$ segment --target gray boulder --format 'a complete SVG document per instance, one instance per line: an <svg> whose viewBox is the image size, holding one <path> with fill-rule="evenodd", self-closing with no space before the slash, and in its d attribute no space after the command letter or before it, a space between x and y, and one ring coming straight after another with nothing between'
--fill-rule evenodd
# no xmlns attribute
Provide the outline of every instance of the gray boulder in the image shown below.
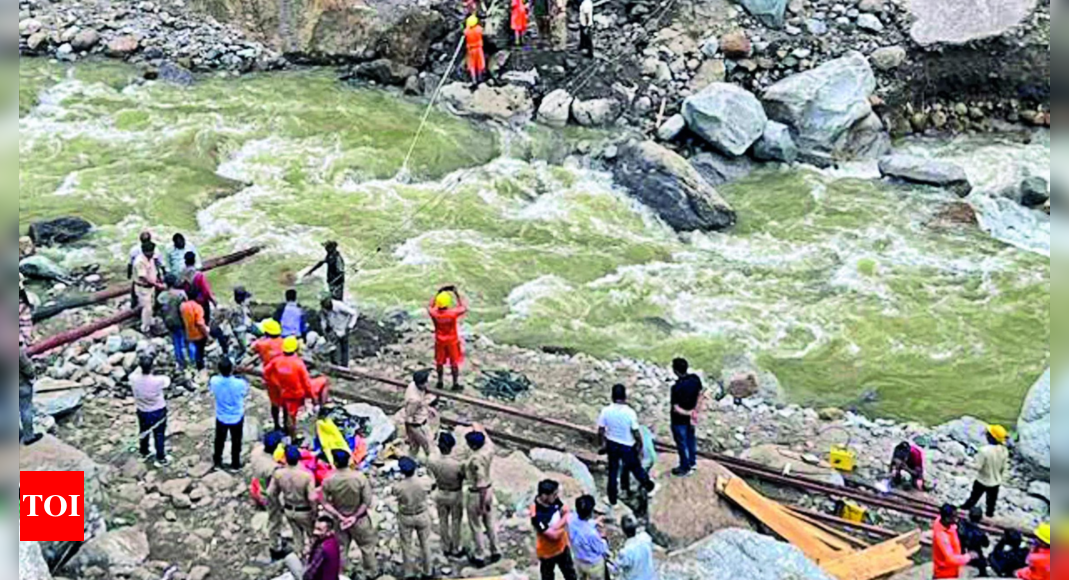
<svg viewBox="0 0 1069 580"><path fill-rule="evenodd" d="M452 83L442 88L441 97L443 104L459 114L480 117L485 117L503 121L513 121L524 124L534 116L534 105L525 88L515 85L508 85L501 87L493 87L483 84L473 91L466 85L461 83Z"/></svg>
<svg viewBox="0 0 1069 580"><path fill-rule="evenodd" d="M176 64L167 62L160 65L158 72L158 79L172 84L185 87L192 86L195 82L195 77L190 71Z"/></svg>
<svg viewBox="0 0 1069 580"><path fill-rule="evenodd" d="M684 118L681 114L676 114L665 121L658 130L658 138L665 142L674 140L686 127L686 122Z"/></svg>
<svg viewBox="0 0 1069 580"><path fill-rule="evenodd" d="M81 52L90 50L96 46L100 40L100 35L95 29L86 29L77 33L71 41L71 45L74 50Z"/></svg>
<svg viewBox="0 0 1069 580"><path fill-rule="evenodd" d="M728 157L715 153L706 152L694 156L691 160L691 164L710 185L716 187L739 180L749 175L755 169L755 164L747 157Z"/></svg>
<svg viewBox="0 0 1069 580"><path fill-rule="evenodd" d="M1050 199L1050 185L1046 178L1039 176L1034 176L1024 179L1020 185L1020 203L1027 207L1037 207L1046 204Z"/></svg>
<svg viewBox="0 0 1069 580"><path fill-rule="evenodd" d="M961 44L980 39L1002 35L1019 24L1035 10L1037 0L910 0L908 8L915 20L911 32L913 40L922 45L929 45L938 43Z"/></svg>
<svg viewBox="0 0 1069 580"><path fill-rule="evenodd" d="M42 255L38 254L25 258L19 262L19 273L28 278L49 281L66 282L69 278L69 272L61 267L50 259Z"/></svg>
<svg viewBox="0 0 1069 580"><path fill-rule="evenodd" d="M577 99L573 101L571 109L572 116L580 126L591 127L597 127L609 125L619 117L621 110L619 103L614 99L602 98L583 101Z"/></svg>
<svg viewBox="0 0 1069 580"><path fill-rule="evenodd" d="M418 75L419 71L412 67L395 62L389 59L379 59L374 61L357 65L351 72L352 77L373 81L382 85L393 86L402 86L408 78Z"/></svg>
<svg viewBox="0 0 1069 580"><path fill-rule="evenodd" d="M788 0L741 0L741 4L757 19L767 26L777 28L782 28L785 23L785 16Z"/></svg>
<svg viewBox="0 0 1069 580"><path fill-rule="evenodd" d="M598 497L598 487L588 467L574 455L568 454L553 450L540 448L532 450L530 454L530 459L535 466L543 471L560 473L571 476L582 486L584 493Z"/></svg>
<svg viewBox="0 0 1069 580"><path fill-rule="evenodd" d="M882 158L879 162L879 168L882 176L901 179L908 182L947 188L962 197L966 197L971 192L972 187L963 168L951 162L900 154L894 154Z"/></svg>
<svg viewBox="0 0 1069 580"><path fill-rule="evenodd" d="M575 99L570 93L563 89L557 89L545 96L538 110L537 117L538 121L551 127L562 128L566 126L570 117L572 104Z"/></svg>
<svg viewBox="0 0 1069 580"><path fill-rule="evenodd" d="M727 529L719 532L695 546L659 563L658 570L662 580L740 580L831 580L829 576L795 547L754 532L738 529Z"/></svg>
<svg viewBox="0 0 1069 580"><path fill-rule="evenodd" d="M773 161L780 161L792 164L798 158L798 149L790 133L790 129L784 124L774 121L768 121L762 136L756 143L754 147L754 155L758 160Z"/></svg>
<svg viewBox="0 0 1069 580"><path fill-rule="evenodd" d="M628 188L632 195L656 212L665 222L678 231L714 231L727 229L735 225L737 218L735 211L702 176L679 155L651 141L639 143L632 142L623 147L613 170L616 181L622 186Z"/></svg>
<svg viewBox="0 0 1069 580"><path fill-rule="evenodd" d="M86 393L84 389L74 389L70 390L35 394L34 404L37 414L58 417L66 416L81 407Z"/></svg>
<svg viewBox="0 0 1069 580"><path fill-rule="evenodd" d="M838 159L849 159L856 156L850 150L851 133L856 129L862 130L866 121L872 113L869 97L875 90L876 84L874 73L867 59L862 54L855 52L845 57L830 61L815 69L783 79L766 90L763 96L764 106L770 119L780 122L791 128L802 160L819 165L828 165Z"/></svg>
<svg viewBox="0 0 1069 580"><path fill-rule="evenodd" d="M896 69L904 63L907 57L907 52L903 47L896 45L883 47L877 49L870 54L870 59L872 63L877 69L885 71Z"/></svg>
<svg viewBox="0 0 1069 580"><path fill-rule="evenodd" d="M63 569L67 572L76 573L90 567L97 567L108 570L113 574L129 574L148 559L150 552L150 545L145 531L141 527L137 526L107 533L85 544L73 561Z"/></svg>
<svg viewBox="0 0 1069 580"><path fill-rule="evenodd" d="M754 95L739 86L727 83L713 83L697 94L685 100L683 107L683 115L691 131L700 136L719 151L732 156L742 156L762 134L768 119L760 102Z"/></svg>
<svg viewBox="0 0 1069 580"><path fill-rule="evenodd" d="M1025 401L1018 423L1018 431L1019 437L1018 450L1030 468L1040 475L1045 475L1048 481L1051 464L1050 426L1051 414L1051 371L1048 369L1032 388Z"/></svg>
<svg viewBox="0 0 1069 580"><path fill-rule="evenodd" d="M46 562L45 562L40 545L36 542L19 542L18 561L18 580L53 580Z"/></svg>
<svg viewBox="0 0 1069 580"><path fill-rule="evenodd" d="M987 423L974 417L966 416L935 428L932 434L940 439L957 442L975 451L987 444Z"/></svg>

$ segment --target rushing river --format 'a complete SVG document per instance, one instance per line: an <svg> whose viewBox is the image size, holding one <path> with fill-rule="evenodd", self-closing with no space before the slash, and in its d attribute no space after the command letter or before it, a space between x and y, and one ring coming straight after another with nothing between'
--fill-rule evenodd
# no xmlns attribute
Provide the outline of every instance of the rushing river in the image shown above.
<svg viewBox="0 0 1069 580"><path fill-rule="evenodd" d="M269 251L254 261L212 276L217 287L247 284L263 301L274 301L299 271L320 257L322 240L337 239L359 275L350 274L349 290L365 309L418 311L442 283L458 283L474 301L470 327L498 341L528 346L569 347L601 357L626 356L664 363L681 354L714 375L727 357L746 357L777 376L790 399L811 405L854 405L883 416L935 422L968 414L1012 423L1027 389L1050 363L1050 219L979 192L972 199L985 229L943 225L938 216L955 197L932 189L896 187L868 179L871 165L821 172L812 169L766 170L721 190L741 215L737 229L725 234L678 236L598 172L532 160L584 135L558 136L535 128L520 136L440 115L433 114L404 179L396 178L423 107L393 95L344 87L326 71L205 79L190 88L133 82L136 72L115 64L81 64L72 68L20 58L20 222L76 213L101 226L90 247L62 255L67 263L116 262L147 226L167 238L172 230L189 231L207 255L263 243ZM953 158L964 164L981 190L994 191L1022 175L1050 175L1050 137L1040 133L1030 146L994 140L907 144L916 153ZM317 297L321 279L303 284L306 303Z"/></svg>

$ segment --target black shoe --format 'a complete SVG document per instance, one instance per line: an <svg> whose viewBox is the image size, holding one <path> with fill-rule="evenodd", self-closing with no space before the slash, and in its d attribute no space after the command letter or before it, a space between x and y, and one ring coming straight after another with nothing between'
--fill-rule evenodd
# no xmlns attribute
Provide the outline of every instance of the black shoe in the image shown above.
<svg viewBox="0 0 1069 580"><path fill-rule="evenodd" d="M233 472L241 472L244 466L240 463L236 463L231 465L228 469Z"/></svg>
<svg viewBox="0 0 1069 580"><path fill-rule="evenodd" d="M480 570L487 567L486 561L481 559L475 558L469 558L468 561L472 567Z"/></svg>
<svg viewBox="0 0 1069 580"><path fill-rule="evenodd" d="M465 391L463 386L459 384L455 384L452 389L453 392L461 392Z"/></svg>
<svg viewBox="0 0 1069 580"><path fill-rule="evenodd" d="M680 468L676 468L671 471L671 475L678 477L686 477L691 474L689 469Z"/></svg>
<svg viewBox="0 0 1069 580"><path fill-rule="evenodd" d="M420 580L435 580L437 577L433 575L424 575L420 577Z"/></svg>
<svg viewBox="0 0 1069 580"><path fill-rule="evenodd" d="M489 562L491 565L499 563L502 559L502 556L499 554L492 554L490 558Z"/></svg>
<svg viewBox="0 0 1069 580"><path fill-rule="evenodd" d="M21 442L24 447L28 447L33 445L39 442L45 435L37 433L31 437Z"/></svg>

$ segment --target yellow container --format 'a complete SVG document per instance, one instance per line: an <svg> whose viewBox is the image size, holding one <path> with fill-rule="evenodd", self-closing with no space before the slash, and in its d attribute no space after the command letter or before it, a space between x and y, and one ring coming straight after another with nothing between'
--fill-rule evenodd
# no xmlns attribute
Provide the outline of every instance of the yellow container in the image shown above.
<svg viewBox="0 0 1069 580"><path fill-rule="evenodd" d="M864 508L852 502L847 501L842 504L840 515L841 518L855 523L863 523L867 514L867 510Z"/></svg>
<svg viewBox="0 0 1069 580"><path fill-rule="evenodd" d="M856 469L857 461L857 454L847 446L837 446L832 447L829 457L829 462L834 469L845 472L852 472Z"/></svg>

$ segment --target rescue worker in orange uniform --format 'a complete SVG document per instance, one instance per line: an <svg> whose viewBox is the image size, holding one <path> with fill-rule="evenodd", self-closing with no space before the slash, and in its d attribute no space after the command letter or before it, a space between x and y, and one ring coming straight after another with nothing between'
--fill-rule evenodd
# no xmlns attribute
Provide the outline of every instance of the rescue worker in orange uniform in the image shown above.
<svg viewBox="0 0 1069 580"><path fill-rule="evenodd" d="M468 313L467 303L460 296L459 292L455 286L441 288L427 310L433 320L435 328L435 361L438 379L437 387L442 390L444 381L444 368L448 363L451 367L453 378L453 391L462 391L459 378L460 368L464 361L463 347L459 334L459 320Z"/></svg>
<svg viewBox="0 0 1069 580"><path fill-rule="evenodd" d="M525 0L511 0L511 28L514 34L516 46L522 46L524 37L528 26L528 11Z"/></svg>
<svg viewBox="0 0 1069 580"><path fill-rule="evenodd" d="M1032 551L1027 560L1028 567L1017 572L1017 578L1021 580L1051 580L1051 531L1050 524L1043 524L1035 531L1036 541Z"/></svg>
<svg viewBox="0 0 1069 580"><path fill-rule="evenodd" d="M970 564L979 555L975 554L962 554L961 544L957 529L959 516L957 507L949 504L943 506L940 512L940 516L933 524L933 544L934 580L955 579L960 578L961 568Z"/></svg>
<svg viewBox="0 0 1069 580"><path fill-rule="evenodd" d="M281 395L278 386L269 381L266 373L268 365L275 359L283 356L283 346L282 329L280 323L272 319L268 319L261 323L260 327L265 337L258 340L252 345L253 350L259 357L262 365L264 381L270 401L272 417L275 431L281 430L282 424L280 417L281 409Z"/></svg>
<svg viewBox="0 0 1069 580"><path fill-rule="evenodd" d="M327 393L327 377L312 379L303 360L298 355L299 343L296 337L288 337L283 342L283 356L274 359L264 371L265 381L279 386L281 405L285 413L285 429L291 438L296 438L297 417L307 400L311 399L320 406L325 402Z"/></svg>
<svg viewBox="0 0 1069 580"><path fill-rule="evenodd" d="M478 16L472 15L467 20L464 34L467 51L467 65L472 78L473 85L478 85L486 71L486 60L484 50L484 44L483 29L479 24Z"/></svg>

